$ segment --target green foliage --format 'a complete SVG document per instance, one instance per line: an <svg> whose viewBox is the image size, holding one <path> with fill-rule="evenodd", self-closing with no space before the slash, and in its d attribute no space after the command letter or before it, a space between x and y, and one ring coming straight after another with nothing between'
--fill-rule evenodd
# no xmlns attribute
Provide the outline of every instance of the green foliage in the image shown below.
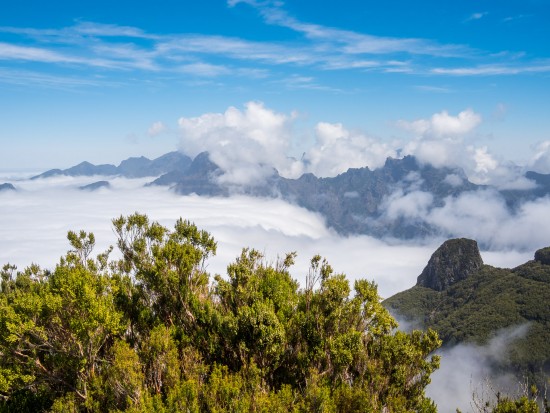
<svg viewBox="0 0 550 413"><path fill-rule="evenodd" d="M524 396L515 400L511 400L506 398L498 401L497 405L495 407L492 411L494 413L539 413L539 408L536 401L528 399L528 398Z"/></svg>
<svg viewBox="0 0 550 413"><path fill-rule="evenodd" d="M211 235L180 219L171 230L137 213L112 220L121 257L111 261L110 250L92 259L95 236L85 232L68 232L71 249L51 273L35 265L19 273L13 266L4 266L1 273L0 314L0 411L103 412L346 412L351 411L434 412L433 404L423 392L440 360L431 354L441 344L435 331L406 333L394 331L397 324L381 304L375 283L358 279L352 289L345 275L335 274L329 264L319 256L313 258L304 289L289 274L296 254L290 253L270 265L258 251L246 248L227 269L227 276L211 279L205 269L208 258L216 253L216 244Z"/></svg>
<svg viewBox="0 0 550 413"><path fill-rule="evenodd" d="M530 261L512 270L495 268L485 265L476 273L442 291L416 286L384 301L384 305L393 312L410 321L416 321L421 328L431 328L437 331L445 346L449 346L463 342L472 342L478 344L486 344L500 329L528 324L528 328L525 336L516 338L499 360L493 360L493 366L497 371L517 374L519 382L526 377L532 382L536 382L541 388L545 386L544 379L549 373L548 361L550 357L550 307L547 300L550 295L550 267L537 261Z"/></svg>

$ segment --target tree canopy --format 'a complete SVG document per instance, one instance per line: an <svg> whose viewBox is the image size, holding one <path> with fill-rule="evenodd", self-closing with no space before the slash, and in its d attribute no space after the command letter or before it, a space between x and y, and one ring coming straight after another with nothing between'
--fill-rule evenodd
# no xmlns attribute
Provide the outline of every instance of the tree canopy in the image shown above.
<svg viewBox="0 0 550 413"><path fill-rule="evenodd" d="M314 256L303 287L290 274L296 254L292 252L270 264L260 252L246 248L227 268L227 275L211 277L205 270L208 259L216 253L216 243L209 233L180 218L171 230L138 213L112 220L119 251L118 258L110 258L112 249L93 257L94 235L83 231L67 234L71 248L51 272L34 265L21 271L8 264L1 270L0 303L0 411L101 412L345 412L357 411L386 412L436 412L436 406L423 392L440 360L431 353L441 344L435 331L405 333L397 330L397 323L381 304L375 283L359 279L352 287L344 274L335 273L329 264L319 256Z"/></svg>

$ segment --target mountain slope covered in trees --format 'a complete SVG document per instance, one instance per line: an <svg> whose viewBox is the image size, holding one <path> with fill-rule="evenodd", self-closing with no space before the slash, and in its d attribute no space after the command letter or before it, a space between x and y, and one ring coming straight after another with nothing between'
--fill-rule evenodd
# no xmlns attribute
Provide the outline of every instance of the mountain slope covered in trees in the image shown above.
<svg viewBox="0 0 550 413"><path fill-rule="evenodd" d="M493 363L492 367L497 374L514 373L521 381L526 377L543 388L550 374L550 307L547 302L550 295L550 248L538 250L534 259L513 269L496 268L483 263L475 241L464 239L454 239L446 242L433 254L427 266L419 277L416 285L385 300L384 304L391 312L421 328L431 328L437 331L445 346L449 347L459 343L485 344L502 329L523 326L525 333L514 340Z"/></svg>

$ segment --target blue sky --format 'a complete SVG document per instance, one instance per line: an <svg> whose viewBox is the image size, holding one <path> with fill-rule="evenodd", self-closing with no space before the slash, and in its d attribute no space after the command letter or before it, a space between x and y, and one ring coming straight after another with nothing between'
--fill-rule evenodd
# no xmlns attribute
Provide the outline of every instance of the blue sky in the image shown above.
<svg viewBox="0 0 550 413"><path fill-rule="evenodd" d="M97 163L115 163L129 156L144 155L154 157L183 146L180 118L199 118L206 113L224 113L231 105L244 113L247 102L261 102L269 113L283 114L291 125L292 144L285 146L288 155L298 155L315 143L319 122L338 124L376 140L406 146L406 142L430 131L439 139L450 138L422 125L433 123L437 114L447 114L450 123L462 113L474 113L470 127L459 128L461 145L484 149L500 162L507 160L529 164L550 138L550 0L435 2L326 0L322 2L241 0L133 2L81 1L75 2L18 0L5 3L0 18L0 144L4 155L0 169L66 167L85 159Z"/></svg>

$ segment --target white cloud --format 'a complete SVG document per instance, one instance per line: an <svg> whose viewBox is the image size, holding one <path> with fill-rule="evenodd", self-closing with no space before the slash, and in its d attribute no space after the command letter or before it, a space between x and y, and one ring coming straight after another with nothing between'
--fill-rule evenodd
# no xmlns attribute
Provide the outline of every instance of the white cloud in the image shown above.
<svg viewBox="0 0 550 413"><path fill-rule="evenodd" d="M450 186L457 187L463 184L464 182L463 178L460 176L456 174L450 174L445 177L444 182L450 185Z"/></svg>
<svg viewBox="0 0 550 413"><path fill-rule="evenodd" d="M539 143L535 148L535 154L531 163L530 168L537 172L546 174L550 173L550 139Z"/></svg>
<svg viewBox="0 0 550 413"><path fill-rule="evenodd" d="M223 113L210 113L192 118L180 118L179 123L181 134L181 150L191 156L207 150L210 154L210 159L222 169L223 175L218 178L220 183L232 185L253 185L261 183L273 174L273 167L284 177L296 178L305 172L311 172L320 177L335 176L352 168L370 167L375 168L382 167L387 157L396 156L395 144L385 143L369 137L362 133L348 130L342 124L321 122L315 126L315 144L308 149L301 160L292 157L293 143L292 125L297 115L293 113L287 114L278 113L266 107L261 102L250 102L245 105L244 111L231 106Z"/></svg>
<svg viewBox="0 0 550 413"><path fill-rule="evenodd" d="M283 176L298 177L302 170L301 163L288 157L287 153L290 147L292 136L290 132L293 115L281 114L267 108L261 102L248 102L243 111L231 106L223 113L210 113L192 118L181 117L178 122L181 130L181 148L184 153L194 156L203 151L209 151L210 159L222 169L223 173L219 178L219 182L234 185L255 185L272 175L275 167Z"/></svg>
<svg viewBox="0 0 550 413"><path fill-rule="evenodd" d="M445 137L456 137L464 135L470 132L481 123L481 116L471 109L467 109L454 116L450 115L446 110L435 114L429 119L421 119L410 122L403 120L398 121L398 126L404 129L412 132L419 136L440 138Z"/></svg>
<svg viewBox="0 0 550 413"><path fill-rule="evenodd" d="M201 62L196 62L194 63L186 64L178 67L177 70L184 73L195 75L201 77L216 77L229 74L232 71L225 66Z"/></svg>
<svg viewBox="0 0 550 413"><path fill-rule="evenodd" d="M498 250L505 249L534 250L549 245L550 222L546 219L550 206L550 197L543 198L523 203L515 212L510 211L505 202L496 191L486 190L462 193L459 197L447 197L443 206L432 209L424 217L427 223L434 225L442 231L443 236L464 237L475 239L479 242Z"/></svg>
<svg viewBox="0 0 550 413"><path fill-rule="evenodd" d="M401 188L390 195L384 202L381 209L384 210L385 218L392 220L403 218L409 220L424 219L433 203L433 195L429 193L421 191L414 191L405 193Z"/></svg>
<svg viewBox="0 0 550 413"><path fill-rule="evenodd" d="M525 73L545 73L550 71L550 64L544 62L534 62L527 64L511 64L513 63L498 64L482 65L470 67L462 67L454 68L450 67L444 68L435 68L430 70L430 73L442 75L461 76L487 76L510 75L515 75Z"/></svg>
<svg viewBox="0 0 550 413"><path fill-rule="evenodd" d="M21 174L6 174L0 178L0 182L11 181L19 191L0 193L0 265L10 262L22 267L34 261L50 269L69 247L65 237L68 230L84 229L95 233L97 241L96 253L115 243L110 223L112 218L139 211L170 227L179 216L195 222L199 227L210 231L219 243L218 254L210 263L209 272L224 274L226 266L239 254L242 247L252 247L264 252L270 260L289 251L298 251L299 257L293 274L302 283L307 272L309 259L316 254L324 255L337 271L345 272L350 279L363 278L374 279L378 284L381 295L387 297L412 286L433 252L441 243L443 238L404 242L394 240L390 243L365 236L339 236L326 227L322 216L277 199L260 199L242 196L227 198L206 198L195 196L179 196L162 187L143 187L150 179L111 179L111 188L91 192L77 190L79 186L94 182L105 177L57 177L32 181L21 179ZM492 247L491 252L482 252L485 263L497 266L514 267L531 258L534 250L549 245L550 224L547 219L550 199L524 204L516 214L511 214L497 197L489 192L469 193L455 199L447 199L443 207L428 211L430 196L414 190L414 182L410 182L413 190L400 199L396 196L391 200L391 214L424 219L446 231L476 239L481 243Z"/></svg>
<svg viewBox="0 0 550 413"><path fill-rule="evenodd" d="M396 157L396 151L390 144L381 142L368 137L362 133L349 131L340 123L334 123L319 122L315 128L316 144L306 152L305 159L308 171L322 177L333 176L344 172L351 168L359 168L367 166L373 169L383 166L387 157Z"/></svg>
<svg viewBox="0 0 550 413"><path fill-rule="evenodd" d="M324 47L323 50L329 50L350 55L369 54L386 54L403 52L409 54L431 55L438 56L455 56L462 55L468 51L467 46L449 45L439 44L425 39L411 38L384 37L303 22L291 16L284 11L282 2L260 2L251 0L243 1L232 1L228 4L232 6L239 3L245 3L257 8L267 23L288 28L302 34L307 38L316 42L321 42Z"/></svg>
<svg viewBox="0 0 550 413"><path fill-rule="evenodd" d="M222 183L235 186L260 184L273 175L275 168L283 177L296 178L308 171L319 177L331 177L345 172L350 168L368 167L372 169L382 167L388 157L412 155L421 163L439 167L461 167L470 181L477 184L492 185L500 189L533 189L534 183L523 177L524 169L510 163L504 163L493 155L487 146L465 145L465 138L472 134L481 121L481 116L469 108L454 116L445 111L437 113L428 118L411 121L402 120L397 123L399 127L414 134L409 142L385 141L373 138L360 131L350 130L341 123L318 122L313 132L314 142L310 147L303 147L303 156L294 153L298 145L298 136L292 132L297 113L280 113L268 108L262 102L247 102L242 110L231 106L224 113L208 113L192 118L179 118L182 151L192 156L208 150L212 161L222 169L223 175L217 178ZM544 143L538 147L533 164L541 171L550 169L548 145Z"/></svg>
<svg viewBox="0 0 550 413"><path fill-rule="evenodd" d="M154 122L148 130L148 133L150 137L155 137L166 131L167 129L166 125L162 122L160 121L156 121L158 122Z"/></svg>
<svg viewBox="0 0 550 413"><path fill-rule="evenodd" d="M102 67L114 67L114 64L106 60L97 58L83 58L66 55L47 49L36 47L22 46L1 42L0 43L0 60L6 60L15 61L19 60L26 61L31 61L47 63L71 63Z"/></svg>
<svg viewBox="0 0 550 413"><path fill-rule="evenodd" d="M464 20L464 22L479 20L488 15L490 13L486 12L475 12L477 13L472 13L469 17Z"/></svg>
<svg viewBox="0 0 550 413"><path fill-rule="evenodd" d="M535 186L523 176L523 170L510 163L504 164L491 153L487 146L466 145L465 140L473 134L475 130L481 123L482 117L471 109L467 109L454 116L445 111L433 114L429 119L419 119L412 121L399 120L396 125L406 131L412 132L414 138L405 144L402 153L406 155L413 155L422 163L429 164L437 168L446 167L458 167L463 169L469 180L475 184L484 185L493 185L500 189L530 189Z"/></svg>

